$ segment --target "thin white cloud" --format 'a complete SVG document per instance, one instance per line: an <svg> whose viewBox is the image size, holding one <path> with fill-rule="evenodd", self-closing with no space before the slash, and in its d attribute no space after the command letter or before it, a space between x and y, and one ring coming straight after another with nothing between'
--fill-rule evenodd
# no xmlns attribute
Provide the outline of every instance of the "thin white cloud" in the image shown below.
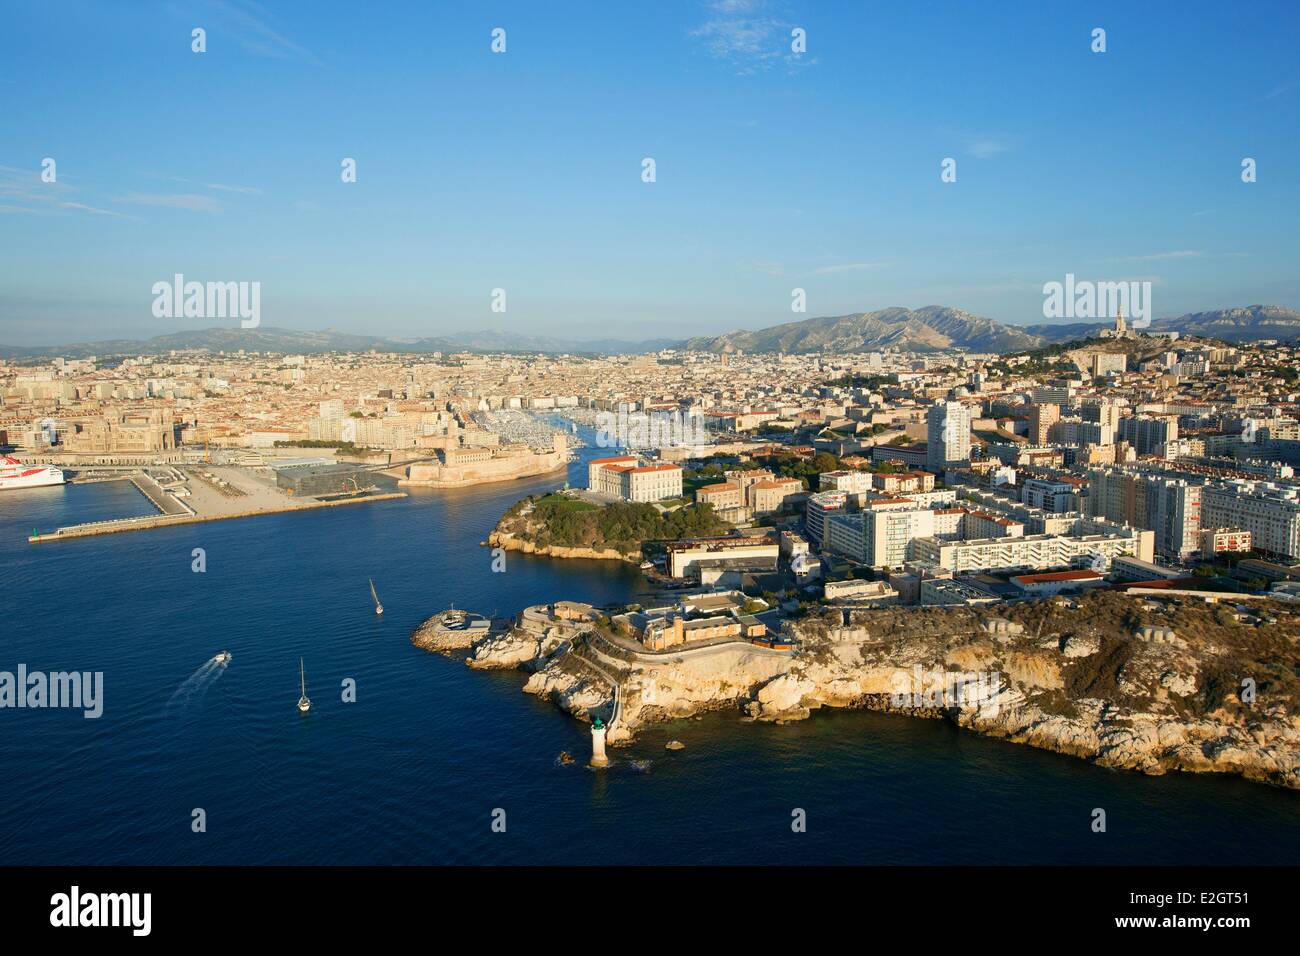
<svg viewBox="0 0 1300 956"><path fill-rule="evenodd" d="M1200 258L1205 254L1198 250L1181 250L1137 256L1122 257L1110 261L1123 261L1128 262L1174 260Z"/></svg>
<svg viewBox="0 0 1300 956"><path fill-rule="evenodd" d="M1262 100L1270 100L1282 95L1300 86L1300 80L1291 80L1275 87L1264 96Z"/></svg>
<svg viewBox="0 0 1300 956"><path fill-rule="evenodd" d="M70 209L88 212L97 215L128 219L134 219L136 218L120 212L96 207L81 203L68 201L62 201L57 204L59 208Z"/></svg>
<svg viewBox="0 0 1300 956"><path fill-rule="evenodd" d="M240 194L251 195L262 195L262 190L255 187L251 187L235 185L209 183L204 185L209 189Z"/></svg>
<svg viewBox="0 0 1300 956"><path fill-rule="evenodd" d="M812 65L817 62L807 54L794 54L791 47L791 31L795 25L784 21L771 13L767 0L711 0L705 4L706 18L704 23L688 32L690 36L700 41L711 56L734 65L742 75L755 73L783 63L791 67Z"/></svg>
<svg viewBox="0 0 1300 956"><path fill-rule="evenodd" d="M834 264L817 267L803 271L790 271L783 263L769 261L751 263L750 267L773 277L800 278L870 270L890 266L893 262L885 261L877 261Z"/></svg>
<svg viewBox="0 0 1300 956"><path fill-rule="evenodd" d="M214 212L224 208L219 201L207 196L192 194L153 194L132 193L113 198L111 202L129 205L141 205L206 212Z"/></svg>
<svg viewBox="0 0 1300 956"><path fill-rule="evenodd" d="M314 53L281 34L270 25L268 11L251 0L212 0L208 5L216 17L219 26L227 28L244 49L256 54L276 59L297 59L317 65L322 65Z"/></svg>
<svg viewBox="0 0 1300 956"><path fill-rule="evenodd" d="M882 261L880 262L862 262L825 266L814 269L810 275L823 275L847 272L860 271L881 268L890 264Z"/></svg>
<svg viewBox="0 0 1300 956"><path fill-rule="evenodd" d="M253 195L261 195L263 191L259 188L247 186L216 183L200 183L184 177L174 176L168 177L170 181L192 185L196 185L212 190L242 194Z"/></svg>
<svg viewBox="0 0 1300 956"><path fill-rule="evenodd" d="M1009 150L1009 146L1001 141L986 137L980 137L967 142L967 153L975 158L984 159L991 158Z"/></svg>
<svg viewBox="0 0 1300 956"><path fill-rule="evenodd" d="M71 196L76 193L76 188L63 181L43 182L39 170L0 166L0 199L7 200L0 208L0 212L8 215L21 214L51 215L60 210L74 211L118 218L132 219L136 218L114 211L73 200Z"/></svg>

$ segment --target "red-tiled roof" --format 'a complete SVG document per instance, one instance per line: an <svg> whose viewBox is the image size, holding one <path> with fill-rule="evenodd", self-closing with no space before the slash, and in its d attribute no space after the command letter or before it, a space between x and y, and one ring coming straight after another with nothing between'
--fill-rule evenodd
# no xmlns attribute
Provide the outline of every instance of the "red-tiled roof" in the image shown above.
<svg viewBox="0 0 1300 956"><path fill-rule="evenodd" d="M1047 583L1061 581L1100 580L1104 577L1098 572L1086 569L1074 570L1021 575L1013 577L1012 580L1022 584Z"/></svg>
<svg viewBox="0 0 1300 956"><path fill-rule="evenodd" d="M682 470L680 465L668 463L664 463L630 468L626 470L636 473L646 473L667 471Z"/></svg>

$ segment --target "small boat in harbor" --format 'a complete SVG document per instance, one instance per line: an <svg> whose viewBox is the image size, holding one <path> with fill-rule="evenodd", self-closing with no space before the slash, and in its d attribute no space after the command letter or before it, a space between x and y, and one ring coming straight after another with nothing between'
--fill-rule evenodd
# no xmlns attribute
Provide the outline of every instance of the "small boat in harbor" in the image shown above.
<svg viewBox="0 0 1300 956"><path fill-rule="evenodd" d="M369 579L370 590L375 606L375 611L376 615L383 615L383 607L378 598L373 579Z"/></svg>
<svg viewBox="0 0 1300 956"><path fill-rule="evenodd" d="M229 663L233 656L227 651L221 651L216 654L213 659L215 663L221 664L225 664Z"/></svg>
<svg viewBox="0 0 1300 956"><path fill-rule="evenodd" d="M301 695L297 705L299 712L305 714L310 710L311 702L307 696L305 690L305 669L302 658L300 658L300 671Z"/></svg>

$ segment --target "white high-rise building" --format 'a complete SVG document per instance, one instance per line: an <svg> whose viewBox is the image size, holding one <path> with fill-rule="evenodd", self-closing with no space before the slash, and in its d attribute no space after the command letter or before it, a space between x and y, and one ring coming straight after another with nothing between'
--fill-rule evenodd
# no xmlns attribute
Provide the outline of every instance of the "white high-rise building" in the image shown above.
<svg viewBox="0 0 1300 956"><path fill-rule="evenodd" d="M875 567L900 567L910 558L912 541L920 537L930 537L936 533L936 512L930 509L911 508L904 510L883 509L832 515L827 517L824 550L843 555L857 562Z"/></svg>
<svg viewBox="0 0 1300 956"><path fill-rule="evenodd" d="M938 401L927 410L927 445L926 449L927 469L937 475L942 476L946 468L967 465L970 461L971 437L971 424L972 418L970 408L959 402L951 401Z"/></svg>

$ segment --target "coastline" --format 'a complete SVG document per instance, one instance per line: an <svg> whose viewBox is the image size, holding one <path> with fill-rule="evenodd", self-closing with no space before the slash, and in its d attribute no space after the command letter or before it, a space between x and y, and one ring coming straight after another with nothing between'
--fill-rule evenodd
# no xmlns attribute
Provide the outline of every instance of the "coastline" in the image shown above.
<svg viewBox="0 0 1300 956"><path fill-rule="evenodd" d="M519 669L529 674L522 691L549 701L578 720L600 718L610 725L608 744L626 747L643 727L712 711L733 710L744 720L780 723L809 719L817 708L863 709L951 722L962 730L1079 758L1100 766L1159 775L1172 771L1228 774L1300 791L1300 723L1292 696L1244 704L1233 695L1222 668L1223 649L1142 628L1120 638L1107 633L1105 618L1130 597L1106 594L1103 607L1019 606L1012 612L1022 623L979 615L964 608L858 612L849 624L839 614L794 623L799 645L794 653L773 652L741 642L662 653L636 652L588 625L538 626L539 608L528 608L514 628L455 650L467 653L466 664L477 669ZM996 675L989 684L976 686L974 675Z"/></svg>
<svg viewBox="0 0 1300 956"><path fill-rule="evenodd" d="M616 560L636 564L640 562L640 555L621 552L614 549L593 549L552 545L539 547L532 541L521 540L506 532L493 530L486 540L487 546L522 553L564 559Z"/></svg>

